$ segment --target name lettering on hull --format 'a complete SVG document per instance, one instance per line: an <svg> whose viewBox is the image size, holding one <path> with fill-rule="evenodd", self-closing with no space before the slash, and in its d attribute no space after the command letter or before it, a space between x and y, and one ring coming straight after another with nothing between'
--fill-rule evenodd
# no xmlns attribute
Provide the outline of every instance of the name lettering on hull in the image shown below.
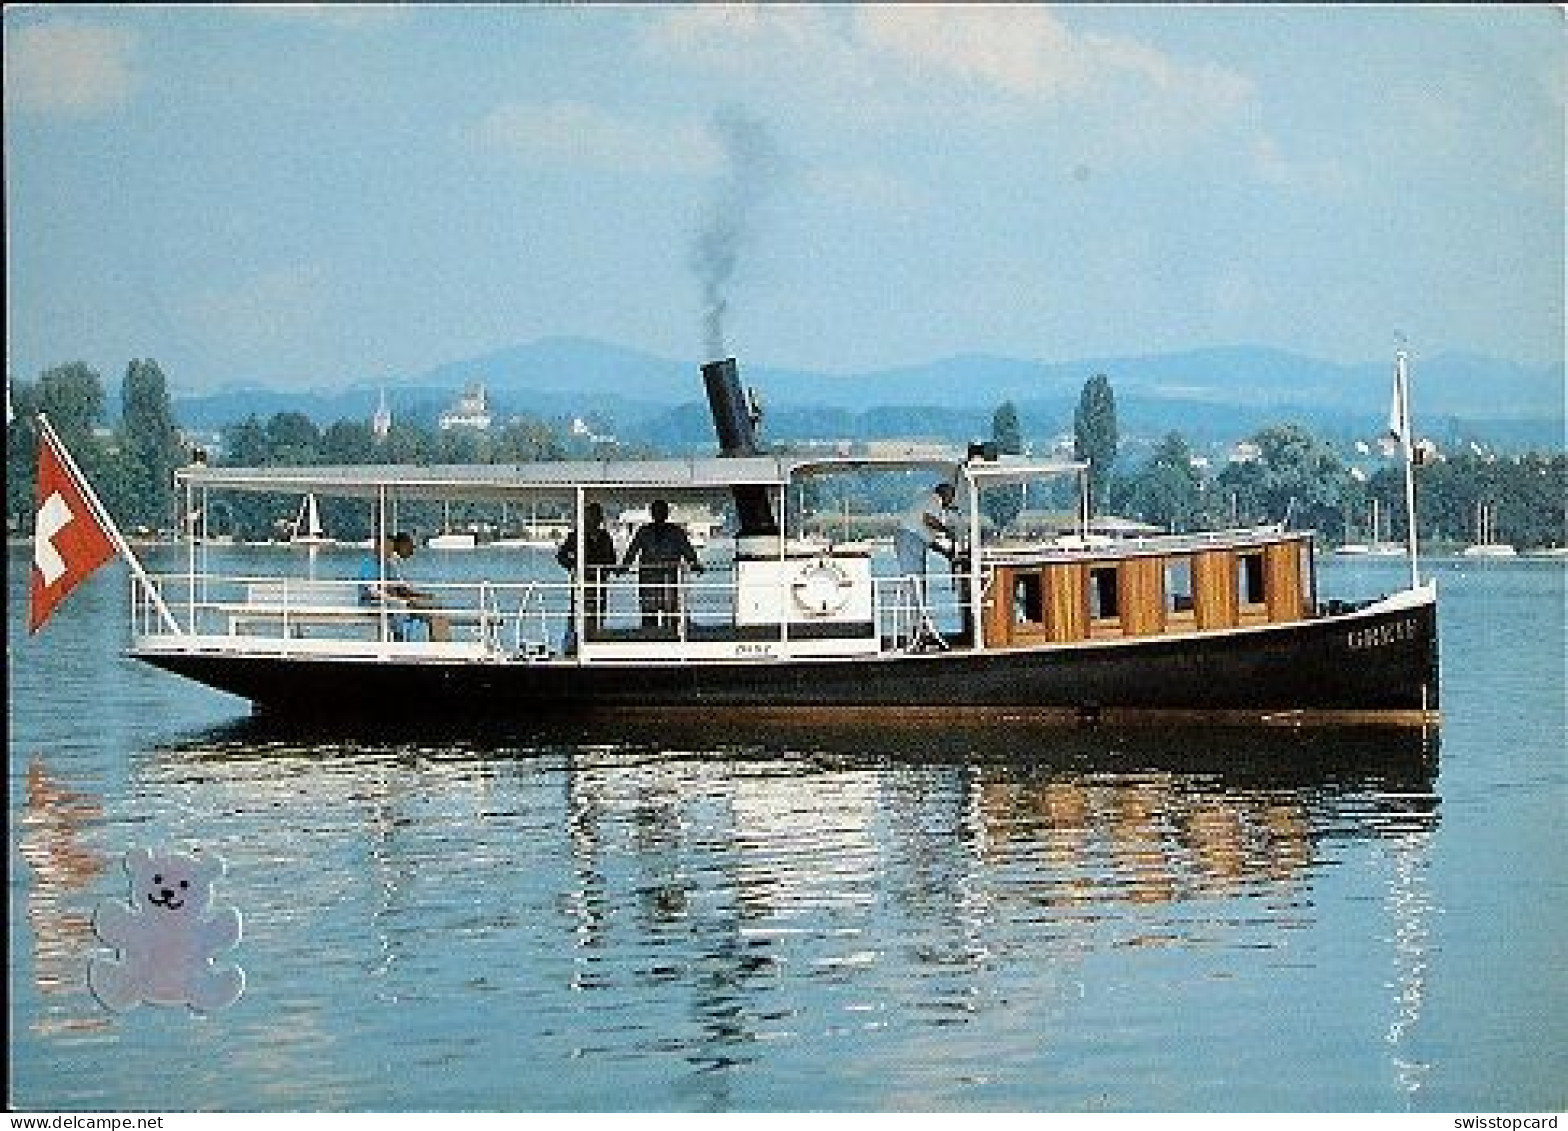
<svg viewBox="0 0 1568 1131"><path fill-rule="evenodd" d="M1346 638L1346 644L1349 649L1355 651L1363 651L1387 646L1397 643L1417 639L1420 624L1413 617L1398 620L1348 632Z"/></svg>

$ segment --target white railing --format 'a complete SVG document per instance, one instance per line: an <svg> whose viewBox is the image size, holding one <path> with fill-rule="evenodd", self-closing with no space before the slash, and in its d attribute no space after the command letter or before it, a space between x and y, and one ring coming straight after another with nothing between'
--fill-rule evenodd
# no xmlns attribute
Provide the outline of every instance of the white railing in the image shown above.
<svg viewBox="0 0 1568 1131"><path fill-rule="evenodd" d="M870 622L833 625L797 610L777 625L737 627L736 577L728 566L715 566L698 575L682 569L677 575L672 609L647 608L638 572L607 573L598 589L603 601L588 600L579 612L577 587L569 580L417 582L417 588L430 596L428 605L364 600L364 581L259 575L184 574L155 576L150 579L180 624L178 635L164 623L150 595L139 584L131 587L133 632L141 639L169 642L187 636L212 647L215 638L228 639L238 649L259 641L312 642L311 651L329 650L331 640L402 644L428 642L433 635L431 620L442 620L451 641L480 646L486 654L535 660L580 656L591 660L595 644L763 639L784 643L828 636L862 640L871 652L965 644L964 580L933 573L921 583L906 577L874 577ZM792 609L790 593L783 592L778 607Z"/></svg>
<svg viewBox="0 0 1568 1131"><path fill-rule="evenodd" d="M352 579L317 579L271 575L159 575L150 579L180 623L182 634L197 637L211 636L397 640L411 620L423 625L422 635L430 635L429 620L443 620L453 639L478 642L499 650L509 641L520 652L530 643L542 644L551 629L565 629L570 587L567 583L473 581L448 583L419 582L417 588L430 596L428 603L366 599L367 583ZM138 586L132 586L133 629L139 637L173 635L158 619L153 600Z"/></svg>

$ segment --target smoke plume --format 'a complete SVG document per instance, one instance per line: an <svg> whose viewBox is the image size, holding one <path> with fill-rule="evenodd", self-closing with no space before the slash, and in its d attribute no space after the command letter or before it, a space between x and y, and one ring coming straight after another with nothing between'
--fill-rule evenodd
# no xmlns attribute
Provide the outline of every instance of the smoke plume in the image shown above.
<svg viewBox="0 0 1568 1131"><path fill-rule="evenodd" d="M736 110L725 110L716 115L713 125L724 162L711 205L696 235L692 258L701 288L705 344L709 360L727 356L724 326L732 287L743 248L747 245L757 209L776 185L784 163L767 124Z"/></svg>

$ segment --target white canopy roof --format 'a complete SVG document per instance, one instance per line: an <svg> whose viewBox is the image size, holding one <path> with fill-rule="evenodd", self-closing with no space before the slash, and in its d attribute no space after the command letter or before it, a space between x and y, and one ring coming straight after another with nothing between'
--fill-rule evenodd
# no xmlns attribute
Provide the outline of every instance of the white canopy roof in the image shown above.
<svg viewBox="0 0 1568 1131"><path fill-rule="evenodd" d="M256 493L314 493L335 497L376 498L383 492L401 499L488 499L570 497L578 487L593 493L656 491L694 493L717 492L737 486L782 487L804 476L849 472L861 469L887 470L941 468L950 476L965 461L957 452L948 457L922 456L809 457L774 455L647 460L562 461L498 465L405 465L242 467L192 465L177 471L177 480L197 490L220 489ZM1079 465L1057 463L1035 464L1010 460L967 464L967 473L979 481L1015 480L1069 472Z"/></svg>

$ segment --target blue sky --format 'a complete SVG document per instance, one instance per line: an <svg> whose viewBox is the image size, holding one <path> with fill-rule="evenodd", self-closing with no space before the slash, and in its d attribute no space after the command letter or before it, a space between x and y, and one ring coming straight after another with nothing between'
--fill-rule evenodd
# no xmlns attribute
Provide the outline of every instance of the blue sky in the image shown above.
<svg viewBox="0 0 1568 1131"><path fill-rule="evenodd" d="M25 380L51 365L85 359L115 388L129 358L155 357L178 392L251 381L298 389L382 381L540 336L588 335L693 363L708 355L701 235L724 237L723 346L747 363L853 372L978 351L1051 361L1250 342L1347 362L1389 357L1401 334L1416 354L1468 350L1533 364L1562 364L1564 304L1564 14L1555 6L658 6L239 7L7 6L5 44L8 371Z"/></svg>

